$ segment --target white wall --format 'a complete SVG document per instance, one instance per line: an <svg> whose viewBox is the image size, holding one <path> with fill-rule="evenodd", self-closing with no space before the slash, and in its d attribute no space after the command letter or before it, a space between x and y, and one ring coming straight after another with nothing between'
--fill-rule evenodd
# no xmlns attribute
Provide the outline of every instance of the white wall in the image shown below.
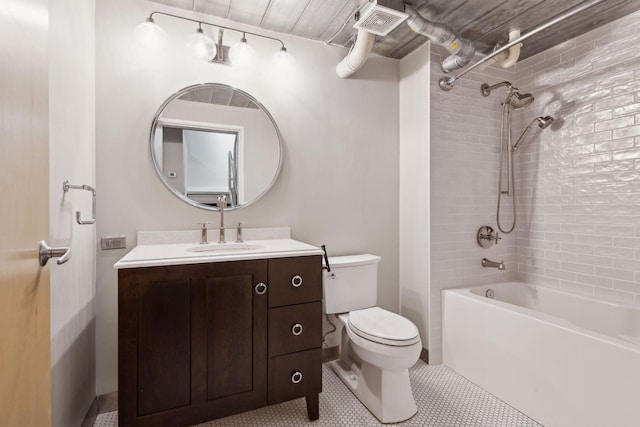
<svg viewBox="0 0 640 427"><path fill-rule="evenodd" d="M285 148L282 173L274 187L263 199L251 206L225 215L228 225L243 220L250 227L291 226L294 238L316 245L326 244L330 255L370 252L382 256L379 272L379 302L382 307L396 311L398 307L398 217L399 159L398 136L398 61L373 56L361 71L348 80L340 80L333 69L348 51L299 38L280 36L296 59L296 68L291 73L275 72L268 66L258 65L245 73L225 66L196 62L184 57L180 46L172 46L164 53L152 53L142 50L132 39L133 28L153 10L173 10L156 4L128 0L97 0L97 132L98 236L126 235L129 249L135 246L137 230L196 229L198 220L218 221L217 214L188 206L170 193L155 174L149 154L148 137L151 120L162 101L182 87L203 82L216 82L230 84L253 95L271 112L283 135ZM98 251L97 282L97 371L98 395L117 389L117 276L111 265L127 252L125 250ZM185 36L196 29L193 25L158 17L157 22L169 30L169 35L176 41L181 30ZM266 62L278 44L250 37L250 42L260 52L267 52L260 58ZM227 31L224 40L233 43L235 35Z"/></svg>
<svg viewBox="0 0 640 427"><path fill-rule="evenodd" d="M399 101L400 125L399 133L400 153L400 174L399 263L400 309L402 315L414 322L418 328L424 349L428 347L429 339L429 262L430 258L429 249L430 232L429 227L430 192L429 163L430 101L429 97L430 85L430 44L427 43L400 61Z"/></svg>
<svg viewBox="0 0 640 427"><path fill-rule="evenodd" d="M438 81L443 75L439 65L444 51L439 45L432 48L431 76L430 193L430 257L431 265L429 315L429 341L428 346L430 363L441 363L441 293L443 289L456 288L514 279L516 271L513 234L502 235L499 244L487 249L480 247L476 240L476 233L481 226L488 225L497 230L496 221L498 155L500 144L501 103L504 99L505 89L496 90L488 97L481 97L480 88L481 83L494 84L504 80L515 81L515 70L506 70L493 66L483 70L472 71L456 82L455 87L446 93L439 88ZM481 267L482 257L505 262L507 271ZM502 209L505 220L512 206L506 202Z"/></svg>
<svg viewBox="0 0 640 427"><path fill-rule="evenodd" d="M78 225L75 220L75 211L81 211L83 220L91 217L91 192L74 190L65 195L62 188L64 180L68 180L73 184L95 186L95 61L94 24L95 2L91 0L73 0L50 3L49 71L50 75L50 213L51 233L49 243L53 246L72 246L72 259L65 264L52 266L51 272L51 422L53 426L80 426L96 394L95 377L95 225Z"/></svg>
<svg viewBox="0 0 640 427"><path fill-rule="evenodd" d="M520 88L537 96L533 108L521 122L523 128L534 116L551 115L558 120L543 132L536 128L527 144L517 156L520 197L517 202L522 217L517 229L518 278L526 281L588 295L605 300L640 304L640 48L640 13L635 13L519 63L516 69L516 80Z"/></svg>

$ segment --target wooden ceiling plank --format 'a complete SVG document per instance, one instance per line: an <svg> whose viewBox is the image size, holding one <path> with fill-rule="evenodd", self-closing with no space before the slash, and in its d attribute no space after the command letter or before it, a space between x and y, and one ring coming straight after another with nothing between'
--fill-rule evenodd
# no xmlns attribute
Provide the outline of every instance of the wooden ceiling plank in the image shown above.
<svg viewBox="0 0 640 427"><path fill-rule="evenodd" d="M290 30L301 17L308 5L310 0L271 0L270 6L263 19L260 26L262 28L287 34L290 33Z"/></svg>
<svg viewBox="0 0 640 427"><path fill-rule="evenodd" d="M230 20L258 27L269 5L270 0L234 0L231 4L229 15Z"/></svg>
<svg viewBox="0 0 640 427"><path fill-rule="evenodd" d="M524 44L521 54L521 58L525 59L559 44L579 36L638 10L640 7L635 0L619 0L615 2L609 1L591 8L590 13L582 13L574 16L566 20L562 23L555 25L527 40Z"/></svg>
<svg viewBox="0 0 640 427"><path fill-rule="evenodd" d="M312 0L305 12L300 18L296 24L291 30L291 33L298 36L319 40L330 25L337 19L341 12L347 8L351 2L348 0Z"/></svg>
<svg viewBox="0 0 640 427"><path fill-rule="evenodd" d="M344 39L344 33L347 33L347 40L352 39L353 27L353 16L356 11L360 9L367 0L348 0L331 22L324 30L320 36L320 40L329 41L335 36L335 40L332 41L332 44L339 44L336 39L340 38Z"/></svg>
<svg viewBox="0 0 640 427"><path fill-rule="evenodd" d="M229 12L231 4L231 0L194 0L194 11L215 16L227 19Z"/></svg>

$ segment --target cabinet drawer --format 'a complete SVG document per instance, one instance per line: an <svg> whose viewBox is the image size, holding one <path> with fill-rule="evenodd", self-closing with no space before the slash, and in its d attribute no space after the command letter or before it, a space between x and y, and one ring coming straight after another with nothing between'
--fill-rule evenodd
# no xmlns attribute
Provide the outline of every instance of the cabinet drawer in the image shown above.
<svg viewBox="0 0 640 427"><path fill-rule="evenodd" d="M268 274L269 296L268 301L269 307L273 307L318 301L322 300L322 265L321 256L308 256L304 257L282 258L269 260Z"/></svg>
<svg viewBox="0 0 640 427"><path fill-rule="evenodd" d="M321 392L322 390L322 368L321 357L322 351L321 348L269 358L268 371L268 404L273 404Z"/></svg>
<svg viewBox="0 0 640 427"><path fill-rule="evenodd" d="M269 309L268 318L268 342L269 356L275 356L320 347L322 342L322 302L315 302L290 306Z"/></svg>

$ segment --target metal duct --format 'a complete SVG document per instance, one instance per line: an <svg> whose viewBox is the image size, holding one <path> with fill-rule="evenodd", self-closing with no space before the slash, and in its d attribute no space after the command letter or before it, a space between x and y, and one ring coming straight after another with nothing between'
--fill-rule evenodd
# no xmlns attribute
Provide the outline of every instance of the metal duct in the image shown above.
<svg viewBox="0 0 640 427"><path fill-rule="evenodd" d="M452 29L445 25L432 22L425 19L410 6L405 4L405 11L410 15L406 22L413 31L422 35L443 46L452 54L441 62L441 69L446 73L463 67L470 62L475 53L475 48L471 42L463 38L457 36Z"/></svg>

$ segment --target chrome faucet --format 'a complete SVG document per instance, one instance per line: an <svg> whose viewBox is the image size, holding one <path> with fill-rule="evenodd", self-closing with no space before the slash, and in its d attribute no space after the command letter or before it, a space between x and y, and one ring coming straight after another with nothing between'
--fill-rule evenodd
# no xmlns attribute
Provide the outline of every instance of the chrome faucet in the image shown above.
<svg viewBox="0 0 640 427"><path fill-rule="evenodd" d="M226 195L221 195L217 197L217 206L220 211L220 222L219 235L219 239L218 243L226 243L225 239L224 222L224 210L227 203L227 199Z"/></svg>
<svg viewBox="0 0 640 427"><path fill-rule="evenodd" d="M505 270L506 268L503 261L498 262L492 261L486 258L483 258L481 262L482 266L486 268L491 267L497 268L499 270Z"/></svg>

